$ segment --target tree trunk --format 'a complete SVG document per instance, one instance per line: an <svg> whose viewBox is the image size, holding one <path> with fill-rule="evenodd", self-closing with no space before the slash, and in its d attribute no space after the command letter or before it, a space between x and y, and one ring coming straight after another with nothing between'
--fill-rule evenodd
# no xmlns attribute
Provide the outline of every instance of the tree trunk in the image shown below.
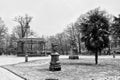
<svg viewBox="0 0 120 80"><path fill-rule="evenodd" d="M79 54L81 54L81 42L79 40Z"/></svg>
<svg viewBox="0 0 120 80"><path fill-rule="evenodd" d="M24 43L23 41L21 46L22 48L22 53L24 54L25 58L25 62L28 62L28 56L24 49Z"/></svg>
<svg viewBox="0 0 120 80"><path fill-rule="evenodd" d="M21 46L21 50L23 55L24 53L24 46L23 45L24 43L22 41Z"/></svg>
<svg viewBox="0 0 120 80"><path fill-rule="evenodd" d="M95 54L95 64L98 64L98 51L96 51Z"/></svg>
<svg viewBox="0 0 120 80"><path fill-rule="evenodd" d="M111 53L111 44L109 42L108 52L109 56Z"/></svg>
<svg viewBox="0 0 120 80"><path fill-rule="evenodd" d="M117 47L117 41L115 39L115 47Z"/></svg>

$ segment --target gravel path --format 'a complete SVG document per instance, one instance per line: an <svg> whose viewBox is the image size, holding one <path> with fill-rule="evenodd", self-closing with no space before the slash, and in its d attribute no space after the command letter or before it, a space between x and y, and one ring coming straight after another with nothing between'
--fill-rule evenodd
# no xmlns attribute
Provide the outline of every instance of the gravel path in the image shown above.
<svg viewBox="0 0 120 80"><path fill-rule="evenodd" d="M23 57L9 56L0 56L0 66L12 64L21 63L19 62L24 62L25 58ZM1 67L0 68L0 80L25 80L19 77L7 70ZM34 57L28 58L30 62L32 60L45 59L50 58L50 56L48 57ZM44 62L44 64L45 64L45 63ZM42 64L41 63L41 65L42 65Z"/></svg>

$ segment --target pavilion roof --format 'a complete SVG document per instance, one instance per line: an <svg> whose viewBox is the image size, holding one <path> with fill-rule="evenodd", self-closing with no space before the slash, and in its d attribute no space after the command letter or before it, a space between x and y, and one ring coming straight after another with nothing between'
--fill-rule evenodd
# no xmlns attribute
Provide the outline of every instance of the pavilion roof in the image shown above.
<svg viewBox="0 0 120 80"><path fill-rule="evenodd" d="M45 42L45 39L43 38L22 38L24 39L19 39L18 42L21 41L26 41L24 42L28 41L32 41L41 42Z"/></svg>

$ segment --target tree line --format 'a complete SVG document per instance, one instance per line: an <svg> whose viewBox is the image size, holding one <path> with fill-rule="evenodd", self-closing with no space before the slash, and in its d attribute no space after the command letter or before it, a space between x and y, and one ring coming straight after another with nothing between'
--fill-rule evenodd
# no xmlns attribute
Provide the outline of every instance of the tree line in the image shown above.
<svg viewBox="0 0 120 80"><path fill-rule="evenodd" d="M91 10L86 13L79 16L76 20L76 21L71 23L67 25L63 32L57 34L52 36L44 37L46 42L46 50L50 50L51 48L51 43L55 43L58 44L58 52L61 54L66 55L70 54L70 53L72 46L75 46L77 50L78 54L94 54L92 53L101 54L110 54L109 50L110 52L111 47L115 47L120 46L117 44L120 44L119 37L120 39L120 15L116 16L108 14L105 10L101 10L100 8L96 8L92 10ZM8 29L5 24L1 17L0 20L0 45L1 43L0 50L0 54L16 54L16 50L17 46L16 41L24 37L32 35L35 35L36 33L28 28L28 30L27 31L23 31L26 30L24 29L27 24L28 26L31 21L32 21L32 17L27 15L23 16L18 16L14 18L14 21L18 23L13 29L12 34L10 34L8 33ZM27 35L22 35L23 32L27 33L25 34ZM108 51L105 53L101 53L106 50ZM21 29L22 27L23 29ZM22 31L20 30L24 30Z"/></svg>
<svg viewBox="0 0 120 80"><path fill-rule="evenodd" d="M53 36L51 36L46 40L51 43L53 43L51 42L57 43L59 48L58 47L58 52L61 54L70 54L71 48L74 44L77 49L78 54L86 54L84 55L91 54L95 54L93 53L100 54L100 55L103 54L109 55L112 54L112 50L113 48L117 48L118 45L119 47L120 41L120 23L120 15L116 16L109 14L104 10L99 9L101 8L96 8L92 10L91 10L86 13L81 15L77 18L75 22L70 23L62 33L59 33Z"/></svg>

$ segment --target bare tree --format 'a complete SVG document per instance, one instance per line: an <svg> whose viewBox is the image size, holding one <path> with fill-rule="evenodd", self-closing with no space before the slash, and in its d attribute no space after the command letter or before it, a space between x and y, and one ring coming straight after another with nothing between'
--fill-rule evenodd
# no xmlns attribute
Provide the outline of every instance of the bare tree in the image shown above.
<svg viewBox="0 0 120 80"><path fill-rule="evenodd" d="M4 45L6 44L5 39L7 32L7 26L6 28L4 22L0 17L0 46L1 44L0 49L0 53L1 55L3 53L3 49L7 46Z"/></svg>
<svg viewBox="0 0 120 80"><path fill-rule="evenodd" d="M17 39L21 39L22 38L22 34L21 27L22 26L19 25L15 26L12 32L11 36L17 37L15 38ZM36 34L33 30L27 30L27 35L28 37Z"/></svg>
<svg viewBox="0 0 120 80"><path fill-rule="evenodd" d="M81 32L79 27L80 25L76 23L74 23L75 33L76 42L79 55L80 53L81 55Z"/></svg>
<svg viewBox="0 0 120 80"><path fill-rule="evenodd" d="M21 37L24 38L26 33L28 32L27 29L31 27L29 25L32 19L32 17L27 15L26 13L25 17L21 16L15 17L14 21L18 22L21 29L21 34L22 32Z"/></svg>
<svg viewBox="0 0 120 80"><path fill-rule="evenodd" d="M79 40L78 35L77 28L76 28L74 23L70 23L72 24L68 25L68 27L66 31L67 35L68 35L71 48L72 52L72 54L68 57L71 59L78 59L78 38Z"/></svg>

